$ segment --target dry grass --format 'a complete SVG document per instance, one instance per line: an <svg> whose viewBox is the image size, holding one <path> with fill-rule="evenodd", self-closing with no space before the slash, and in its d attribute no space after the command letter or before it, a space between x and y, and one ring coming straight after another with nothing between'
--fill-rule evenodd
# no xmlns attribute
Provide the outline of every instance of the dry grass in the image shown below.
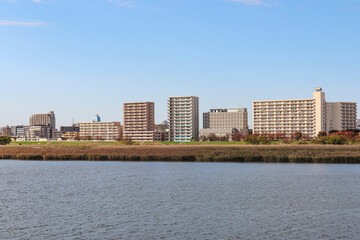
<svg viewBox="0 0 360 240"><path fill-rule="evenodd" d="M143 145L137 146L101 145L93 144L91 145L71 145L67 146L61 145L29 145L15 146L13 145L0 147L0 159L39 160L85 160L116 161L181 161L226 162L284 162L307 163L360 163L360 145L335 146L325 145L283 145L253 146L249 145L241 146L185 145Z"/></svg>

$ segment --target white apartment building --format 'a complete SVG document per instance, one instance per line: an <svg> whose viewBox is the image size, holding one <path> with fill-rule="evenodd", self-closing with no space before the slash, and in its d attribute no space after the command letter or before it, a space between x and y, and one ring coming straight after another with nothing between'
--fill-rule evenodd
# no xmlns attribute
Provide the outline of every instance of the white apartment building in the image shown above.
<svg viewBox="0 0 360 240"><path fill-rule="evenodd" d="M301 132L312 138L316 136L320 131L324 131L328 132L337 128L336 130L341 130L348 127L354 129L356 120L356 103L326 103L325 94L321 88L317 88L313 95L313 99L280 100L264 101L253 101L253 122L254 126L253 131L254 133L265 134L284 133L288 136L295 132Z"/></svg>
<svg viewBox="0 0 360 240"><path fill-rule="evenodd" d="M224 136L232 134L234 128L240 132L244 134L248 133L248 113L246 108L232 108L228 109L211 109L210 112L203 113L203 129L200 130L200 135L205 135L214 134L218 136Z"/></svg>
<svg viewBox="0 0 360 240"><path fill-rule="evenodd" d="M181 97L168 97L168 113L169 129L170 133L169 140L172 141L190 141L193 139L198 139L199 133L199 98L194 96L185 96Z"/></svg>

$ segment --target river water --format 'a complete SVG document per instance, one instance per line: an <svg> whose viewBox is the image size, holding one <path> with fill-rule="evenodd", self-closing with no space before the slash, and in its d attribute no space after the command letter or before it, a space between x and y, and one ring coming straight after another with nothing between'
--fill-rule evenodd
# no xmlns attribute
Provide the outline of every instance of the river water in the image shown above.
<svg viewBox="0 0 360 240"><path fill-rule="evenodd" d="M360 165L304 164L177 163L136 162L64 162L8 161L0 161L0 239L200 239L360 239Z"/></svg>

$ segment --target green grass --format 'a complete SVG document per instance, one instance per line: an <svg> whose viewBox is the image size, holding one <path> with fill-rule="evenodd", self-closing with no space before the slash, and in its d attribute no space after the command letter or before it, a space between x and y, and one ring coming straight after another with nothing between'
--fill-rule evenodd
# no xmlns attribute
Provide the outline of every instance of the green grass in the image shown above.
<svg viewBox="0 0 360 240"><path fill-rule="evenodd" d="M37 142L38 141L31 142L25 141L23 142L11 142L10 145L43 145L49 143L47 142L42 142L44 141L40 142L41 141Z"/></svg>

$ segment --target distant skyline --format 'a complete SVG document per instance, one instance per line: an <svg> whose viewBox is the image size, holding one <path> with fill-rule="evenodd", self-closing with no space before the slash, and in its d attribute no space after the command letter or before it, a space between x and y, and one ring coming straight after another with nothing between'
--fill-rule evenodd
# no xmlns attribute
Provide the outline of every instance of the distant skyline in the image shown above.
<svg viewBox="0 0 360 240"><path fill-rule="evenodd" d="M244 107L249 109L249 123L251 128L252 101L280 99L311 98L315 87L322 87L328 101L333 102L339 101L360 102L360 0L313 1L309 0L280 1L264 0L186 0L180 1L158 0L77 0L0 0L0 57L1 109L0 126L28 124L31 114L55 111L57 126L71 124L73 119L77 122L90 121L95 113L99 113L103 121L122 121L123 102L155 101L155 122L159 123L167 119L167 98L171 96L199 96L200 115L212 108L229 108Z"/></svg>

